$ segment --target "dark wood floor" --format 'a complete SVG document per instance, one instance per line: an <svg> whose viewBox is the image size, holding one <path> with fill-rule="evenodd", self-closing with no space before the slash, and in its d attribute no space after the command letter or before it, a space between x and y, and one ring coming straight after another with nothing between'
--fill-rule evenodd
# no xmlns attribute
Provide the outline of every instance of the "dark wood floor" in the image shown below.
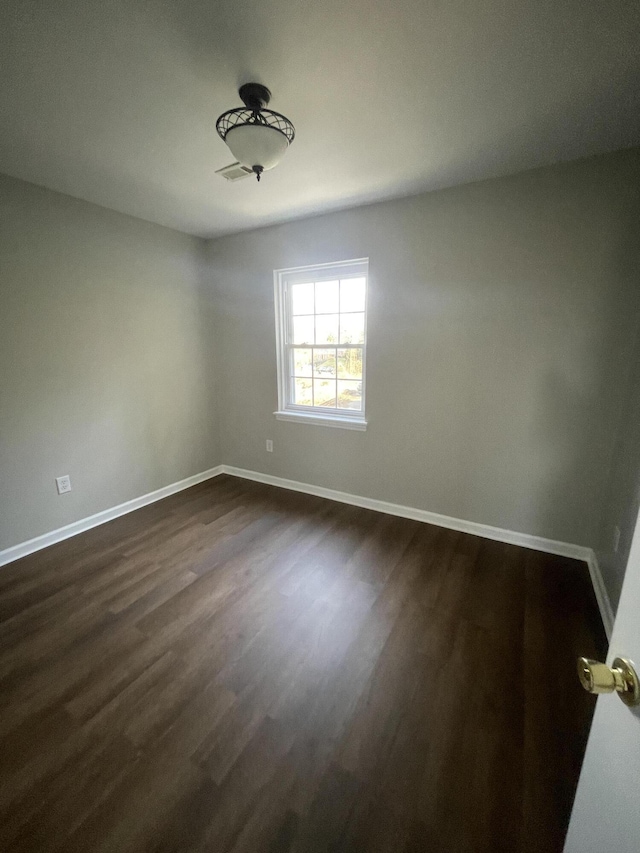
<svg viewBox="0 0 640 853"><path fill-rule="evenodd" d="M575 657L604 655L605 640L584 564L223 476L5 567L0 573L0 766L0 849L6 853L25 851L173 853L177 851L396 853L560 852L594 705L575 677Z"/></svg>

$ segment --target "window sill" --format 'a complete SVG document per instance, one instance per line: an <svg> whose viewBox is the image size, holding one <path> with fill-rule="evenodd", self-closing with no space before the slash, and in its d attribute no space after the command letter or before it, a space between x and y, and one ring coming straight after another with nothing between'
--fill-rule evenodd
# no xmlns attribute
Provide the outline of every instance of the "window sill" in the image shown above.
<svg viewBox="0 0 640 853"><path fill-rule="evenodd" d="M346 417L289 411L278 411L274 413L277 420L332 427L346 429L362 431L366 430L367 426L367 422L363 419L359 419Z"/></svg>

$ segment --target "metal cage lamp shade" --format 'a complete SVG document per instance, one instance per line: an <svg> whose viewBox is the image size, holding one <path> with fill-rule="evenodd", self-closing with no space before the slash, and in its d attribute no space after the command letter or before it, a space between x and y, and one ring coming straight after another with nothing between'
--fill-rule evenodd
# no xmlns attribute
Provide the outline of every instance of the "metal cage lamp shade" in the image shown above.
<svg viewBox="0 0 640 853"><path fill-rule="evenodd" d="M279 163L295 136L294 126L285 116L265 108L269 102L271 94L267 88L259 84L250 83L240 87L239 94L246 107L227 111L218 118L216 125L217 132L227 145L238 162L253 170L259 182L262 172L272 169Z"/></svg>

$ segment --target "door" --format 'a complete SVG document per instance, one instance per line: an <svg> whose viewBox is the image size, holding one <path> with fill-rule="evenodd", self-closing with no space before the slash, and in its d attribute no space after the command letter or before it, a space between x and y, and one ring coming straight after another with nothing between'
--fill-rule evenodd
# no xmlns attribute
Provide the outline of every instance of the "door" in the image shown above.
<svg viewBox="0 0 640 853"><path fill-rule="evenodd" d="M638 853L640 849L640 706L628 707L613 693L598 698L565 846L564 853ZM610 665L615 657L628 658L634 662L636 671L640 676L640 518L639 514L607 659Z"/></svg>

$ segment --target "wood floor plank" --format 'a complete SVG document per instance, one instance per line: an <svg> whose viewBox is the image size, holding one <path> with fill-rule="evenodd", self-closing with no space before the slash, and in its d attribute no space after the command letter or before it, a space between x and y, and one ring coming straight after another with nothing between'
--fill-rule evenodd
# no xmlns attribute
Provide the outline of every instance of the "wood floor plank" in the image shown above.
<svg viewBox="0 0 640 853"><path fill-rule="evenodd" d="M576 655L604 656L605 639L585 564L223 475L5 567L0 576L0 848L9 853L381 853L560 853L593 709L593 700L579 688L574 672Z"/></svg>

